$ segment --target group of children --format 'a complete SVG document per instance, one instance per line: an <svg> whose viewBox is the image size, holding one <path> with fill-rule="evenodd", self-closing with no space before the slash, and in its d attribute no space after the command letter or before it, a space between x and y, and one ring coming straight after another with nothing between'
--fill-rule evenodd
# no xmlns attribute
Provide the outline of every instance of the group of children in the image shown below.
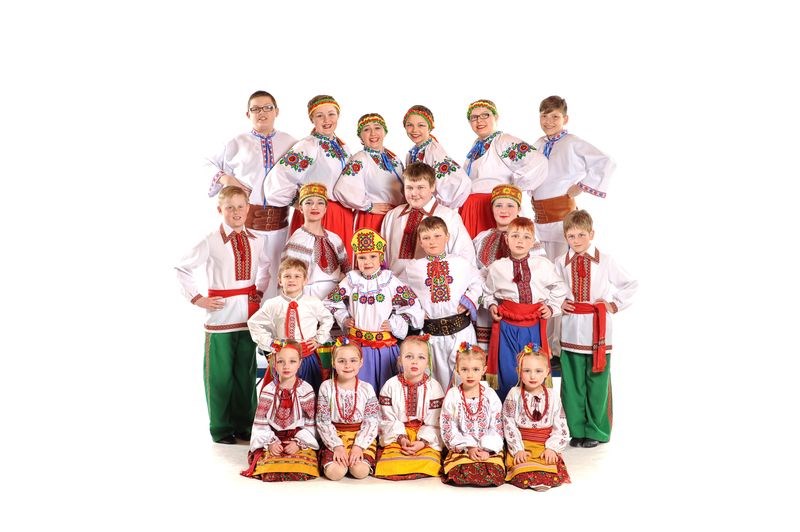
<svg viewBox="0 0 800 532"><path fill-rule="evenodd" d="M316 127L311 137L292 146L279 159L273 151L275 98L256 92L248 103L253 135L230 142L212 186L223 218L221 226L195 247L177 269L187 299L208 310L204 374L212 439L223 444L250 439L249 467L243 474L267 481L314 478L322 471L329 478L376 476L395 480L443 475L444 482L461 485L499 485L505 481L539 490L570 481L560 453L569 445L588 448L609 440L611 427L610 379L611 323L607 316L629 305L637 283L593 244L592 218L575 207L573 197L582 191L602 194L613 163L584 141L566 142L566 103L554 96L542 102L541 125L547 136L539 149L493 129L497 112L490 100L473 101L466 114L478 137L463 171L429 135L434 120L428 108L413 106L403 122L414 145L404 166L381 144L387 128L380 114L363 115L357 128L366 150L349 158L334 133L339 109L334 99L324 95L309 101L309 116ZM561 341L561 398L548 388L552 346ZM249 149L261 158L263 175L246 181L240 172ZM269 367L256 401L255 346L269 355ZM275 243L287 225L289 204L294 204L296 225L277 255ZM210 288L206 297L198 290L191 271L205 264ZM537 196L536 189L559 179L564 198ZM560 240L538 243L537 232L555 224L563 231ZM481 168L490 169L479 181L501 180L486 193L474 190ZM548 164L556 154L569 175L548 176ZM537 223L518 215L531 195ZM319 163L342 165L337 180ZM370 164L384 177L363 175ZM360 207L348 207L355 195L362 194ZM385 201L368 201L370 188ZM305 172L313 168L315 180L307 182Z"/></svg>

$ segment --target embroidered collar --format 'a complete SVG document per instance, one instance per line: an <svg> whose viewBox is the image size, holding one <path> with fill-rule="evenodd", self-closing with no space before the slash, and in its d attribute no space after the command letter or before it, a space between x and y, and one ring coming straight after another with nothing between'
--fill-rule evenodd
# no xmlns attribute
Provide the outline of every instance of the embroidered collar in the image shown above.
<svg viewBox="0 0 800 532"><path fill-rule="evenodd" d="M428 255L426 257L428 261L433 261L438 259L440 261L444 261L446 258L446 251L434 256Z"/></svg>
<svg viewBox="0 0 800 532"><path fill-rule="evenodd" d="M281 298L288 302L296 302L303 298L303 293L301 292L296 298L292 298L284 293L282 288L279 292Z"/></svg>
<svg viewBox="0 0 800 532"><path fill-rule="evenodd" d="M232 237L235 232L233 228L232 228L223 222L220 225L220 233L224 244L226 244L230 241ZM251 239L256 239L255 235L252 234L246 227L242 229L242 233L246 236Z"/></svg>
<svg viewBox="0 0 800 532"><path fill-rule="evenodd" d="M476 139L475 143L476 143L481 140L482 140L484 147L484 149L488 149L492 141L498 136L502 134L502 131L498 130L490 134L490 135L483 139Z"/></svg>
<svg viewBox="0 0 800 532"><path fill-rule="evenodd" d="M530 253L529 253L524 257L519 259L515 259L513 256L509 255L509 257L508 257L512 263L520 264L523 263L527 262L530 257Z"/></svg>
<svg viewBox="0 0 800 532"><path fill-rule="evenodd" d="M600 260L600 255L599 250L592 243L589 248L581 255L585 255L592 261L599 264ZM574 253L571 249L566 252L565 258L565 265L569 265L573 261L575 257L580 255Z"/></svg>
<svg viewBox="0 0 800 532"><path fill-rule="evenodd" d="M251 134L261 139L270 139L274 137L277 132L277 130L273 129L269 134L265 135L261 133L254 129L251 129Z"/></svg>
<svg viewBox="0 0 800 532"><path fill-rule="evenodd" d="M322 238L326 239L328 238L327 231L323 230L326 234L320 235L313 233L303 226L298 227L308 235L315 238Z"/></svg>
<svg viewBox="0 0 800 532"><path fill-rule="evenodd" d="M421 210L425 214L423 215L432 216L438 204L435 195L425 204ZM409 204L405 204L403 211L400 214L400 216L404 216L410 213L413 208Z"/></svg>
<svg viewBox="0 0 800 532"><path fill-rule="evenodd" d="M421 151L425 149L433 142L433 138L429 137L427 140L422 143L423 144L413 146L412 149L413 150Z"/></svg>
<svg viewBox="0 0 800 532"><path fill-rule="evenodd" d="M371 274L365 274L359 271L360 276L364 279L368 280L372 280L378 278L383 271L383 270L379 268L375 273Z"/></svg>

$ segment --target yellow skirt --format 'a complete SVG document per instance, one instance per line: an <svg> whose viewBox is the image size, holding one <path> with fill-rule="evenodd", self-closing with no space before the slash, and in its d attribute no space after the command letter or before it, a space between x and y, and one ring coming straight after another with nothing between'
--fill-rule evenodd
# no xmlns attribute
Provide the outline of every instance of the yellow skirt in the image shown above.
<svg viewBox="0 0 800 532"><path fill-rule="evenodd" d="M273 456L267 451L260 457L253 473L253 477L263 474L289 474L286 479L290 479L295 475L306 475L312 477L319 477L319 471L317 463L317 455L315 449L300 449L296 454L289 456Z"/></svg>
<svg viewBox="0 0 800 532"><path fill-rule="evenodd" d="M400 445L396 441L383 448L375 469L375 477L393 480L406 480L431 476L439 476L441 469L441 452L426 446L415 455L409 456L402 454ZM411 427L406 427L406 434L411 442L417 441L417 431Z"/></svg>
<svg viewBox="0 0 800 532"><path fill-rule="evenodd" d="M337 429L337 434L342 441L345 449L349 452L354 444L358 431L349 431ZM375 467L375 459L377 448L376 443L374 439L369 446L369 447L363 450L363 459L368 462L373 470ZM333 451L325 448L320 451L320 465L324 468L325 466L333 461Z"/></svg>
<svg viewBox="0 0 800 532"><path fill-rule="evenodd" d="M539 458L545 449L544 444L525 440L523 440L525 451L529 452L531 457L529 461L514 465L514 455L508 452L506 456L506 464L507 472L506 481L509 481L519 474L524 473L539 471L556 474L558 473L557 464L548 464L541 458Z"/></svg>

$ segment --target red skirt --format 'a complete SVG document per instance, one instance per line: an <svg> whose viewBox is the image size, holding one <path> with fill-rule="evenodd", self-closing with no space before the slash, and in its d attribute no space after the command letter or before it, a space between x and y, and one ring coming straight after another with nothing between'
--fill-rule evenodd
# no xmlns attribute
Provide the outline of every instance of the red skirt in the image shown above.
<svg viewBox="0 0 800 532"><path fill-rule="evenodd" d="M357 211L355 217L355 227L354 233L361 229L366 228L371 229L380 234L382 222L386 214L378 214L362 211Z"/></svg>
<svg viewBox="0 0 800 532"><path fill-rule="evenodd" d="M342 240L352 264L352 253L351 242L354 232L353 228L354 222L354 214L352 210L343 206L337 202L328 199L327 206L327 211L322 220L323 228L337 234ZM297 207L294 211L290 226L289 235L290 237L296 229L302 226L304 222L304 218L301 211Z"/></svg>
<svg viewBox="0 0 800 532"><path fill-rule="evenodd" d="M492 213L491 198L491 193L472 193L461 208L459 209L459 213L471 239L474 239L480 232L497 227Z"/></svg>

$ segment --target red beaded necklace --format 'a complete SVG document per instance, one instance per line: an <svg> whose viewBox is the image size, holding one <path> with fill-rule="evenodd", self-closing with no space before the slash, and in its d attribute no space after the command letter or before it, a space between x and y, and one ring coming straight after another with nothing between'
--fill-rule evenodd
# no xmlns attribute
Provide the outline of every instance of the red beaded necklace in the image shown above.
<svg viewBox="0 0 800 532"><path fill-rule="evenodd" d="M354 400L352 408L349 414L345 415L341 407L342 402L339 395L337 380L333 378L334 384L334 389L336 397L336 405L339 415L343 422L352 422L356 411L358 396L357 396L359 380L357 375L355 379L354 396Z"/></svg>
<svg viewBox="0 0 800 532"><path fill-rule="evenodd" d="M423 374L422 378L417 384L409 383L402 374L398 374L398 379L402 385L406 416L409 420L416 415L418 394L416 392L416 388L414 394L409 394L409 389L413 386L418 387L423 386L423 404L421 420L424 420L425 416L425 411L427 390L427 386L425 386L427 379L427 375ZM414 405L410 404L410 399L413 399Z"/></svg>
<svg viewBox="0 0 800 532"><path fill-rule="evenodd" d="M523 404L525 412L528 418L535 422L540 421L549 408L549 395L546 386L541 386L544 392L545 400L544 412L541 412L536 408L532 414L529 410L527 402L525 395L526 393L525 389L521 385L521 400ZM534 397L534 401L538 403L539 398L536 396L532 396Z"/></svg>
<svg viewBox="0 0 800 532"><path fill-rule="evenodd" d="M477 419L482 407L483 387L478 383L478 389L479 389L477 406L475 412L472 412L469 407L463 390L463 386L459 384L459 388L461 395L466 417L469 421L473 421Z"/></svg>
<svg viewBox="0 0 800 532"><path fill-rule="evenodd" d="M273 410L275 420L281 422L288 420L293 416L296 392L300 379L296 378L291 390L280 389L280 384L276 381L276 390L273 399ZM278 406L283 403L285 395L288 395L288 405L286 405L286 411L282 414ZM284 423L279 423L279 425L284 426Z"/></svg>

